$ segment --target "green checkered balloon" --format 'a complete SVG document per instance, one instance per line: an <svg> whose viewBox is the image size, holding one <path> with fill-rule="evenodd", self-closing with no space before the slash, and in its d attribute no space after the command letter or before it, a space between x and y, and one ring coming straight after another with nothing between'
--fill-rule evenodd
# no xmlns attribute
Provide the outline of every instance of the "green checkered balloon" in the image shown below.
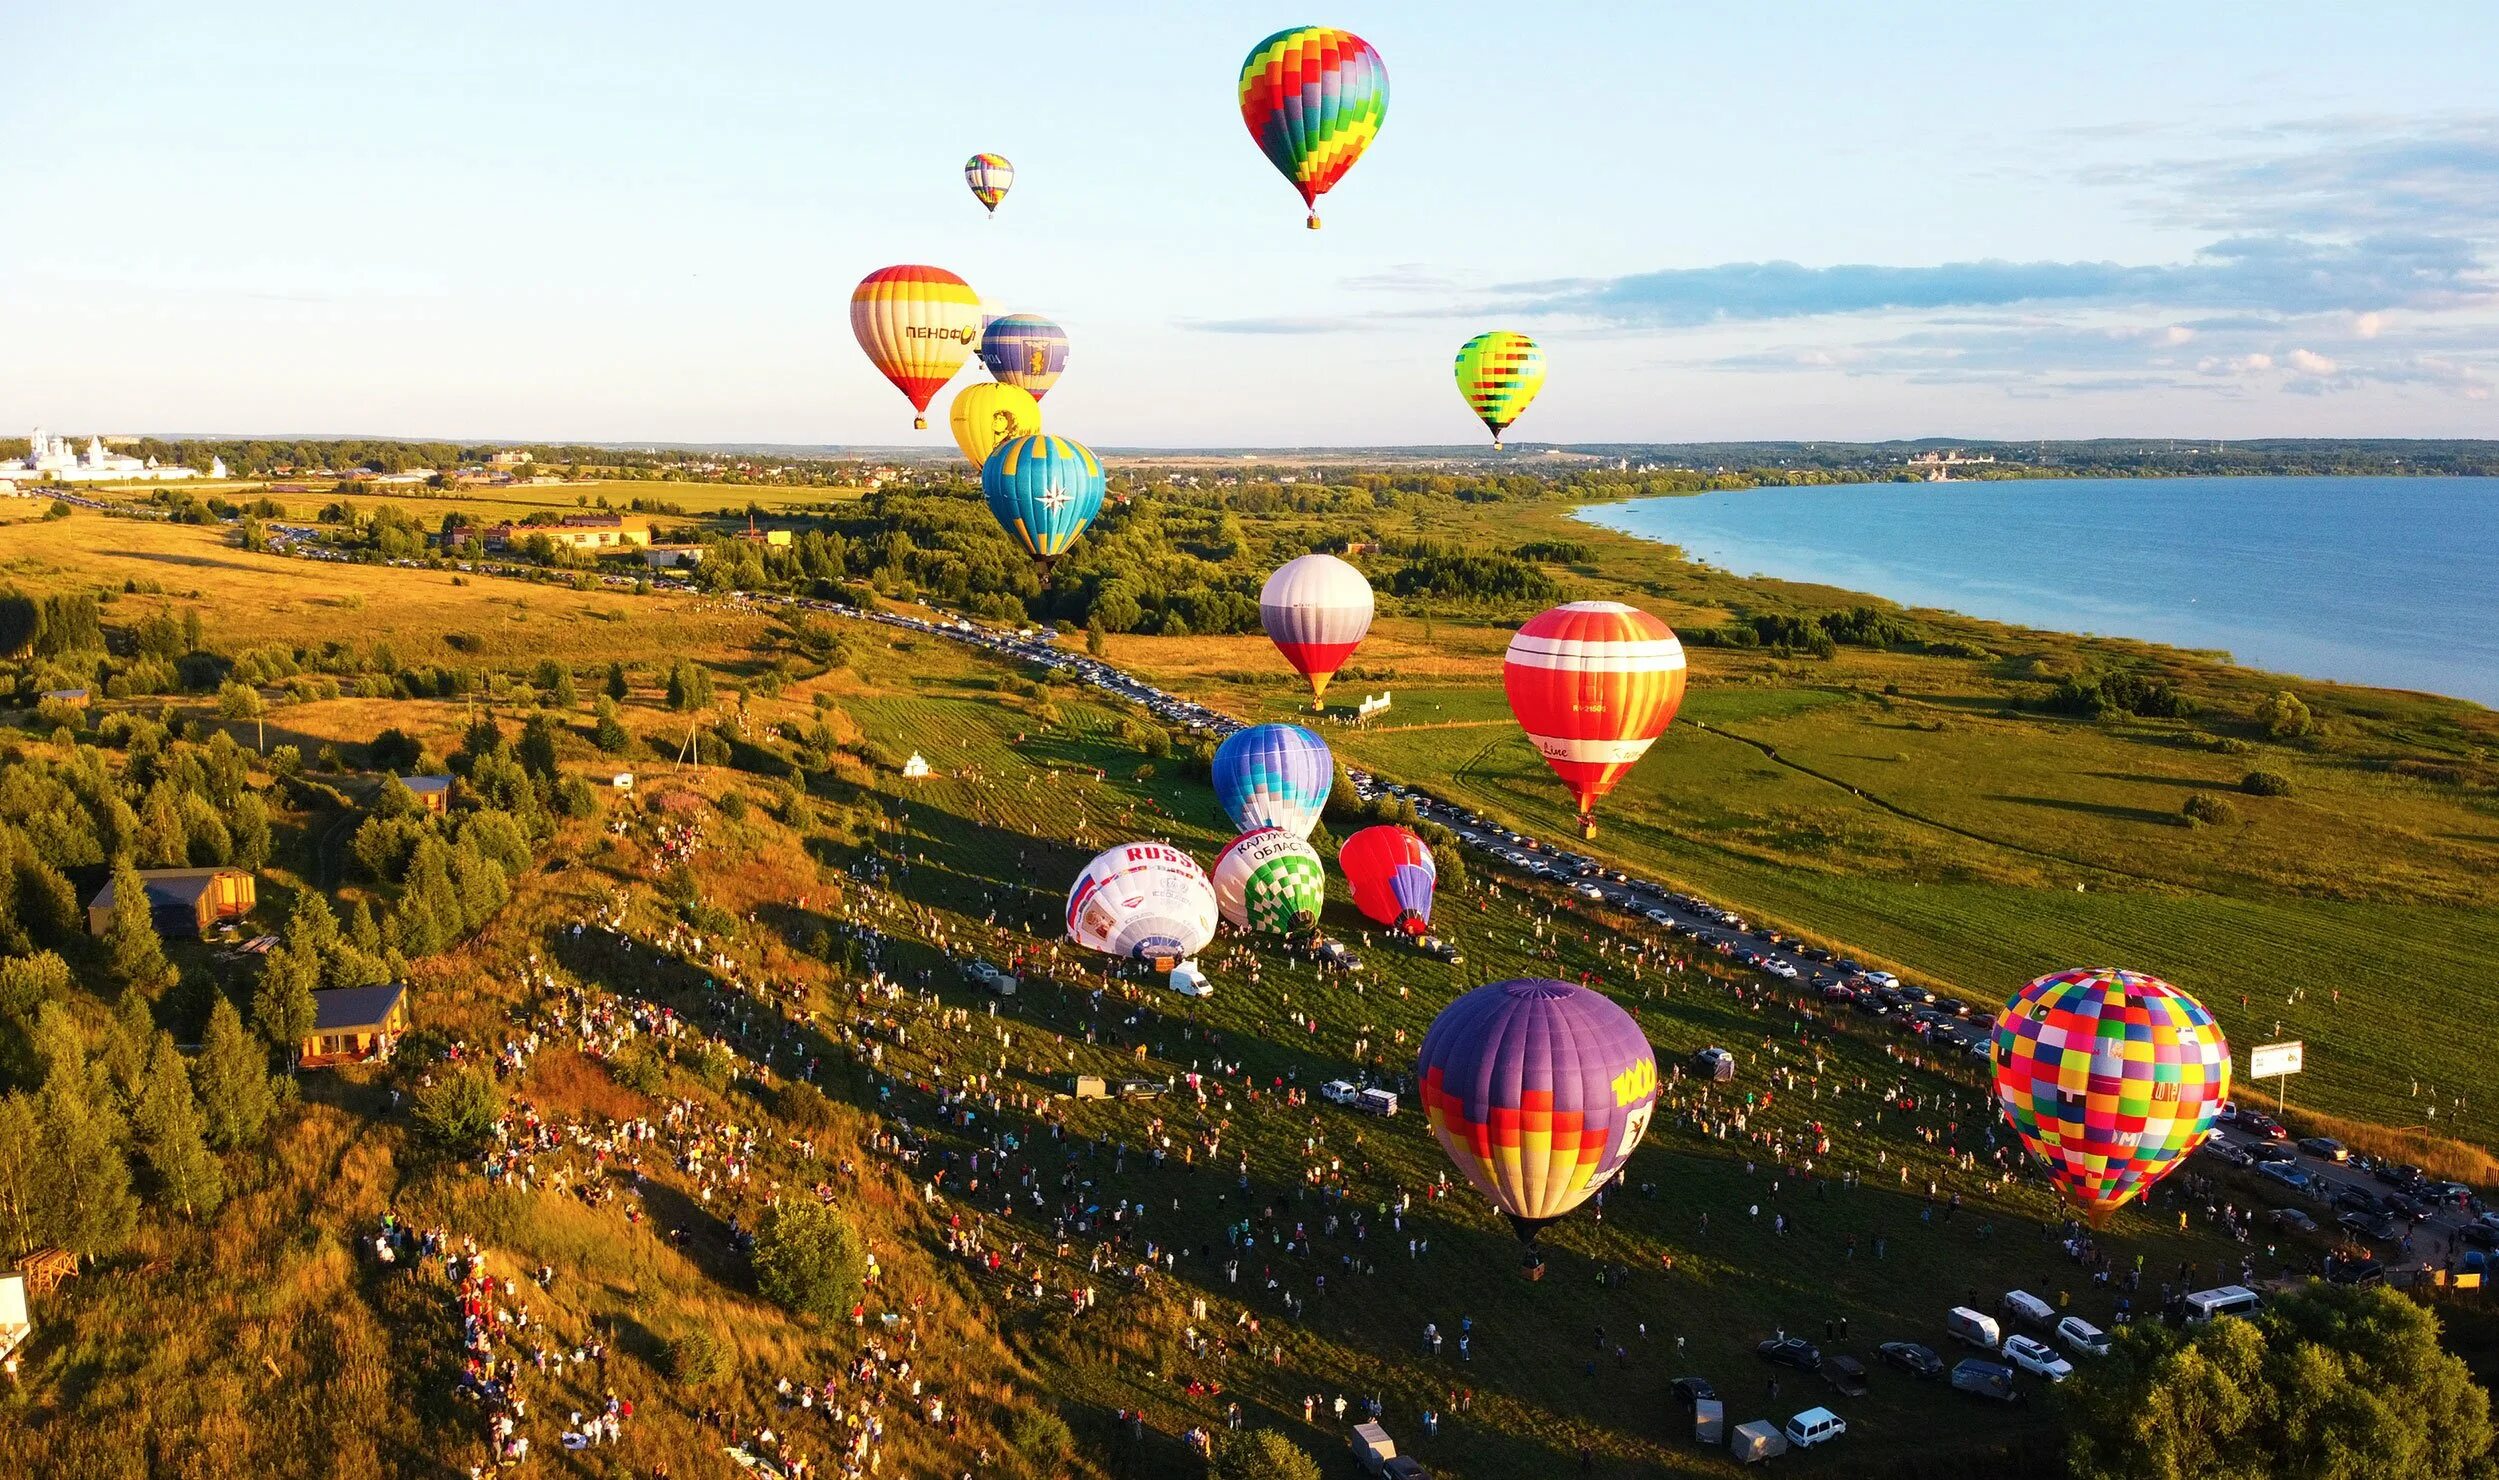
<svg viewBox="0 0 2499 1480"><path fill-rule="evenodd" d="M1325 870L1320 858L1307 842L1286 829L1265 826L1236 837L1217 858L1212 876L1222 917L1240 929L1284 933L1306 928L1316 921L1325 901Z"/></svg>

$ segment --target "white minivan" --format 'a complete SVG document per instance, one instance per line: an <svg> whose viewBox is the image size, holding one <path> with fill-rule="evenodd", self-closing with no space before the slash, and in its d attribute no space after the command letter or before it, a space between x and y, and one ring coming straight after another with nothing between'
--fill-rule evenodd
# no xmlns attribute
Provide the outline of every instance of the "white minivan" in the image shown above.
<svg viewBox="0 0 2499 1480"><path fill-rule="evenodd" d="M1816 1407L1797 1414L1786 1423L1784 1433L1792 1447L1808 1448L1844 1435L1847 1427L1844 1420L1826 1408Z"/></svg>
<svg viewBox="0 0 2499 1480"><path fill-rule="evenodd" d="M2059 1321L2055 1329L2058 1340L2076 1354L2098 1357L2109 1355L2111 1338L2098 1327L2078 1316L2069 1316Z"/></svg>
<svg viewBox="0 0 2499 1480"><path fill-rule="evenodd" d="M2184 1297L2188 1323L2204 1323L2218 1316L2246 1316L2261 1308L2261 1298L2253 1291L2237 1284L2191 1293Z"/></svg>

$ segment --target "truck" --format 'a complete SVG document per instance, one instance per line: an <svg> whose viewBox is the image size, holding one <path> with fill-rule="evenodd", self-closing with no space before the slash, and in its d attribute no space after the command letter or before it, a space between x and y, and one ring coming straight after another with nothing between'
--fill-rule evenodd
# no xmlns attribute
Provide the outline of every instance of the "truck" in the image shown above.
<svg viewBox="0 0 2499 1480"><path fill-rule="evenodd" d="M1393 1117L1398 1112L1399 1100L1395 1093L1381 1088L1366 1088L1359 1091L1352 1101L1352 1107L1364 1113L1384 1117Z"/></svg>
<svg viewBox="0 0 2499 1480"><path fill-rule="evenodd" d="M1358 1464L1364 1474L1385 1477L1389 1480L1422 1480L1427 1473L1418 1461L1398 1454L1395 1443L1381 1424L1374 1420L1355 1424L1351 1444Z"/></svg>

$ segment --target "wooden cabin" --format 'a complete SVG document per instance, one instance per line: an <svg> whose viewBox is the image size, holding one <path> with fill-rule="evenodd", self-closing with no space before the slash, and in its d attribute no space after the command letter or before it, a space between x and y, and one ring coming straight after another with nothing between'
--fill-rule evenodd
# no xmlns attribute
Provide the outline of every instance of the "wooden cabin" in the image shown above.
<svg viewBox="0 0 2499 1480"><path fill-rule="evenodd" d="M198 938L206 935L218 922L248 915L257 902L254 874L236 867L143 869L137 872L148 897L152 917L159 935L169 938ZM103 936L109 928L116 895L110 878L87 905L91 935Z"/></svg>
<svg viewBox="0 0 2499 1480"><path fill-rule="evenodd" d="M402 784L415 795L429 815L443 815L447 810L454 778L449 775L421 775L404 778Z"/></svg>
<svg viewBox="0 0 2499 1480"><path fill-rule="evenodd" d="M316 1068L387 1060L410 1023L404 984L314 991L315 1020L312 1032L298 1046L298 1061L301 1067Z"/></svg>

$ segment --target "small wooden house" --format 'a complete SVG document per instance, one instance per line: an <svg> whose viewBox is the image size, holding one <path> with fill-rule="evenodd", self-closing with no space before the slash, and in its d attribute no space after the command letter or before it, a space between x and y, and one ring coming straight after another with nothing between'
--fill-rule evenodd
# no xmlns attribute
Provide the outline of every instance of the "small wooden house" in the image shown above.
<svg viewBox="0 0 2499 1480"><path fill-rule="evenodd" d="M422 775L403 778L402 784L415 795L429 815L443 815L447 810L454 778L449 775Z"/></svg>
<svg viewBox="0 0 2499 1480"><path fill-rule="evenodd" d="M248 915L257 902L254 875L245 869L230 867L139 870L138 874L148 897L153 921L160 935L170 938L197 938L205 935L219 922ZM114 885L109 879L88 904L90 933L100 937L108 930L115 901Z"/></svg>
<svg viewBox="0 0 2499 1480"><path fill-rule="evenodd" d="M314 991L315 1019L311 1034L298 1045L298 1062L302 1067L315 1068L387 1060L410 1023L404 984Z"/></svg>

